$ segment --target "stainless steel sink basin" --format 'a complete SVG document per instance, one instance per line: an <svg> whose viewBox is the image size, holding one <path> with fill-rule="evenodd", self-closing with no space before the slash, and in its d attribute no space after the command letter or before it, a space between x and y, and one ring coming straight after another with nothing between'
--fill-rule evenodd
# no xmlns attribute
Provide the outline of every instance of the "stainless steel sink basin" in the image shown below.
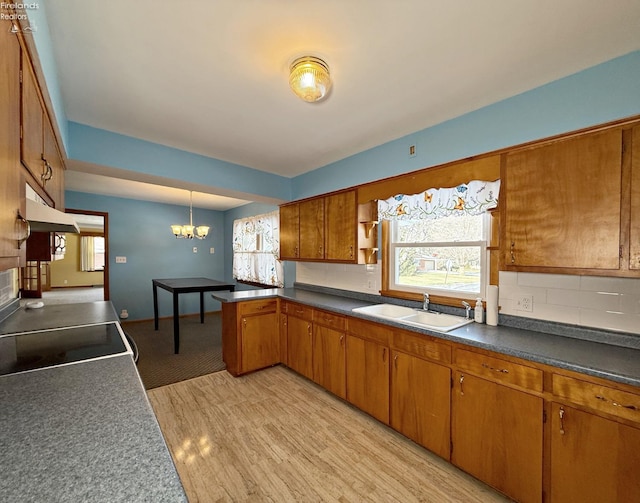
<svg viewBox="0 0 640 503"><path fill-rule="evenodd" d="M441 313L423 311L421 310L408 307L389 304L377 304L353 309L353 311L379 318L388 319L407 325L443 332L447 332L473 322L473 319L467 319L463 317Z"/></svg>

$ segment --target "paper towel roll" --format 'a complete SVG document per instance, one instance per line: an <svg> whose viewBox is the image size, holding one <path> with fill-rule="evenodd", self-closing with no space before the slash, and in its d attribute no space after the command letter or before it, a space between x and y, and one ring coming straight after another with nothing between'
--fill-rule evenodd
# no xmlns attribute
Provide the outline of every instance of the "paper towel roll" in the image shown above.
<svg viewBox="0 0 640 503"><path fill-rule="evenodd" d="M498 286L493 285L489 285L487 290L486 313L486 325L498 326Z"/></svg>

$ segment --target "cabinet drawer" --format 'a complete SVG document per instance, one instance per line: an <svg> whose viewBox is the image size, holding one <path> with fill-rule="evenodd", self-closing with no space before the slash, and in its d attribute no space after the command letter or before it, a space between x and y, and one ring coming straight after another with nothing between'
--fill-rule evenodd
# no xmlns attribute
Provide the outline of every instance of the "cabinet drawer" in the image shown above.
<svg viewBox="0 0 640 503"><path fill-rule="evenodd" d="M488 378L492 380L511 384L532 390L541 392L543 388L543 372L539 369L489 356L461 349L456 349L455 355L456 363L461 370L465 370L480 376Z"/></svg>
<svg viewBox="0 0 640 503"><path fill-rule="evenodd" d="M401 331L397 331L393 333L392 346L394 348L419 357L424 357L446 363L451 363L451 349L448 345L438 342L427 336L414 334L409 332Z"/></svg>
<svg viewBox="0 0 640 503"><path fill-rule="evenodd" d="M640 395L619 390L610 387L555 374L552 377L552 387L554 396L567 399L577 404L589 407L595 410L614 415L622 418L640 422Z"/></svg>
<svg viewBox="0 0 640 503"><path fill-rule="evenodd" d="M291 316L294 316L303 319L307 321L312 321L313 310L311 307L295 303L287 302L282 305L281 311Z"/></svg>
<svg viewBox="0 0 640 503"><path fill-rule="evenodd" d="M373 341L388 347L392 336L392 329L386 326L361 320L357 318L353 318L349 317L347 321L348 329L349 332L363 339Z"/></svg>
<svg viewBox="0 0 640 503"><path fill-rule="evenodd" d="M324 311L314 310L313 313L313 322L322 325L338 330L342 331L345 329L346 323L345 317L340 315Z"/></svg>
<svg viewBox="0 0 640 503"><path fill-rule="evenodd" d="M250 301L243 302L239 303L238 309L239 315L263 314L272 312L276 312L277 308L277 299L269 299Z"/></svg>

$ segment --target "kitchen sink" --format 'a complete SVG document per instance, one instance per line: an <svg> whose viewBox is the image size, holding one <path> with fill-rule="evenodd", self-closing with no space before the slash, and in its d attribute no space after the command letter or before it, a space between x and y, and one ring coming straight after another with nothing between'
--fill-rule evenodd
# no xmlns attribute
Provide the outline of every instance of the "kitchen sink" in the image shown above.
<svg viewBox="0 0 640 503"><path fill-rule="evenodd" d="M446 332L463 326L473 322L473 319L467 319L463 317L441 313L420 310L408 307L389 304L377 304L353 309L352 311L379 318L392 320L403 324L442 332Z"/></svg>

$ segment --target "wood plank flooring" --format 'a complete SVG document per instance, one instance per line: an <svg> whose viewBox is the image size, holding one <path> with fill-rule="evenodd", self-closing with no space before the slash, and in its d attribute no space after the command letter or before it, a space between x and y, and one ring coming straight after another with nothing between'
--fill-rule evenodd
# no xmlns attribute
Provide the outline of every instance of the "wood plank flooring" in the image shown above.
<svg viewBox="0 0 640 503"><path fill-rule="evenodd" d="M358 410L283 366L278 366L235 379L225 371L150 390L148 394L173 457L190 503L227 502L505 502L506 498Z"/></svg>

